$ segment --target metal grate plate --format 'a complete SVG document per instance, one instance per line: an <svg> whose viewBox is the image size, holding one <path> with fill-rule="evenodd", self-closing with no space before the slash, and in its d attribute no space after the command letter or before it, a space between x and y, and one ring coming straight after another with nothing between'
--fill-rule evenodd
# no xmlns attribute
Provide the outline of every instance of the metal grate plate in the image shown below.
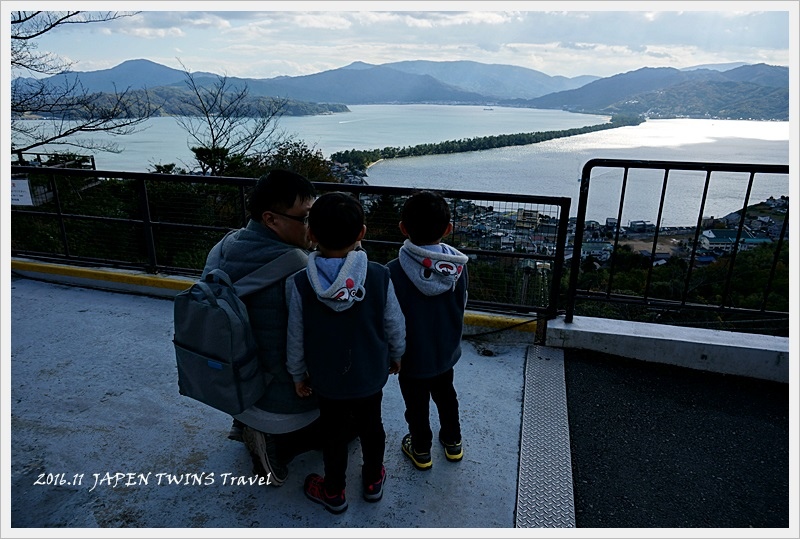
<svg viewBox="0 0 800 539"><path fill-rule="evenodd" d="M563 350L533 345L527 349L524 392L516 518L516 528L562 528L575 527L575 517L564 367Z"/></svg>

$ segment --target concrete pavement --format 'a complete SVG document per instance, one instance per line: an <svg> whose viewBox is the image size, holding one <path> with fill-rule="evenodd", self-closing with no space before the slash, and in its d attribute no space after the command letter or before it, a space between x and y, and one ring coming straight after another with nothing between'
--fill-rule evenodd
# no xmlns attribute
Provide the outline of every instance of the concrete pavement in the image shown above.
<svg viewBox="0 0 800 539"><path fill-rule="evenodd" d="M375 536L378 527L381 535L430 537L502 535L602 537L640 537L645 534L667 537L797 537L797 490L791 414L798 404L789 384L630 359L593 350L564 349L564 370L572 479L561 486L574 488L574 523L580 530L519 530L520 500L530 463L520 454L528 417L541 418L541 411L553 403L548 394L538 393L539 404L527 412L528 396L540 390L531 374L531 349L527 336L511 330L504 340L467 336L455 379L462 403L466 457L460 464L448 463L437 453L432 471L419 473L400 455L399 442L405 432L400 394L394 377L386 386L384 402L388 481L383 502L366 504L358 494L359 446L351 452L349 511L336 517L304 498L300 486L306 473L323 471L319 453L309 453L293 462L288 482L282 488L244 484L252 474L244 445L226 439L229 421L225 415L178 394L171 339L172 300L69 286L11 277L11 361L2 372L10 404L10 433L2 432L4 461L12 460L3 478L3 510L10 501L10 517L0 518L1 537L55 537L80 535L86 537L155 537L152 528L191 529L191 537L242 536L320 536L346 528L345 536ZM538 453L539 463L550 461Z"/></svg>
<svg viewBox="0 0 800 539"><path fill-rule="evenodd" d="M360 448L354 443L348 474L348 511L337 517L303 497L302 484L305 474L323 471L320 453L312 451L291 463L289 480L280 488L245 484L253 476L245 445L226 439L230 417L179 394L172 339L172 301L13 278L12 287L11 526L16 527L59 528L236 528L238 533L249 528L513 528L519 458L521 398L524 380L525 346L494 344L488 353L483 346L465 343L464 354L456 369L456 387L459 393L466 455L461 463L450 463L437 451L430 472L418 472L400 453L400 440L406 432L401 395L395 377L391 377L384 391L384 422L387 433L386 464L388 477L383 501L371 505L360 498ZM168 484L170 479L182 478L181 484Z"/></svg>

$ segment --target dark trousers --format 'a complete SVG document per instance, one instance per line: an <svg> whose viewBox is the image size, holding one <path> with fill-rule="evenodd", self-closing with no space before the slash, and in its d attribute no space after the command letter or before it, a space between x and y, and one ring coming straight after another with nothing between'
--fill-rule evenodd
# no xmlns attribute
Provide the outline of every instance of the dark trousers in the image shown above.
<svg viewBox="0 0 800 539"><path fill-rule="evenodd" d="M337 494L346 488L346 473L349 455L348 442L352 439L347 419L352 416L361 445L363 463L362 470L362 479L368 483L380 480L385 448L385 432L382 420L382 390L373 395L358 399L331 399L318 396L323 434L323 457L325 472L325 489L330 494Z"/></svg>
<svg viewBox="0 0 800 539"><path fill-rule="evenodd" d="M296 431L285 433L271 435L275 441L277 457L284 464L288 464L297 456L308 451L321 449L322 445L322 423L318 417L314 422Z"/></svg>
<svg viewBox="0 0 800 539"><path fill-rule="evenodd" d="M314 450L322 450L323 431L321 418L317 418L310 424L298 430L285 433L275 434L267 434L275 443L277 457L281 464L286 465L290 463L294 458L303 453ZM350 442L358 437L353 420L351 417L346 426L347 434L347 440ZM240 427L244 427L245 424L235 419L234 422L238 423Z"/></svg>
<svg viewBox="0 0 800 539"><path fill-rule="evenodd" d="M412 378L404 376L402 369L399 374L399 384L406 408L405 417L412 439L414 450L418 452L430 452L433 437L430 425L430 416L429 403L431 398L436 405L440 422L439 438L446 442L461 442L461 434L457 394L453 385L454 372L452 368L442 374L429 378Z"/></svg>

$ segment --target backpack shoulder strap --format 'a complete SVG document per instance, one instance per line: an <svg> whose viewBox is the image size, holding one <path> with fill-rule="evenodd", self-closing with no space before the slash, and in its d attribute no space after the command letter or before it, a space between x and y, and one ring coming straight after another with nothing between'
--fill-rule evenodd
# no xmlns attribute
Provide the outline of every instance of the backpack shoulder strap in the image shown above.
<svg viewBox="0 0 800 539"><path fill-rule="evenodd" d="M260 267L256 270L235 282L234 284L237 295L241 297L250 294L273 284L305 267L307 263L308 257L301 249L293 249L283 254L271 262Z"/></svg>

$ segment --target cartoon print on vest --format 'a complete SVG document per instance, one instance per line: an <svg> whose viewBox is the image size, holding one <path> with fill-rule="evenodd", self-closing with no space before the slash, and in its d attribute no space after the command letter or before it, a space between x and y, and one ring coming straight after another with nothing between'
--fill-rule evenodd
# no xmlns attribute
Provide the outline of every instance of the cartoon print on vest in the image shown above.
<svg viewBox="0 0 800 539"><path fill-rule="evenodd" d="M434 264L430 258L425 258L422 262L424 269L422 274L425 279L430 279L433 270L437 271L440 275L451 276L456 275L461 273L463 269L463 265L457 265L447 261L441 260L438 261Z"/></svg>
<svg viewBox="0 0 800 539"><path fill-rule="evenodd" d="M365 292L363 286L356 286L352 278L347 278L344 286L337 290L333 296L332 299L340 301L360 301L363 299Z"/></svg>

